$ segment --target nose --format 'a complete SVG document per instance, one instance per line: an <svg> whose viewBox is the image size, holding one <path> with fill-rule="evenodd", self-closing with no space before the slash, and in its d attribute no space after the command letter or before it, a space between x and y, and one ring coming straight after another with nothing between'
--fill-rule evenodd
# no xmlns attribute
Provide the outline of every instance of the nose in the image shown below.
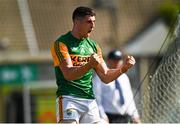
<svg viewBox="0 0 180 124"><path fill-rule="evenodd" d="M93 22L92 25L93 29L95 26L95 22Z"/></svg>
<svg viewBox="0 0 180 124"><path fill-rule="evenodd" d="M95 22L92 22L92 27L91 25L92 30L94 30L95 24Z"/></svg>

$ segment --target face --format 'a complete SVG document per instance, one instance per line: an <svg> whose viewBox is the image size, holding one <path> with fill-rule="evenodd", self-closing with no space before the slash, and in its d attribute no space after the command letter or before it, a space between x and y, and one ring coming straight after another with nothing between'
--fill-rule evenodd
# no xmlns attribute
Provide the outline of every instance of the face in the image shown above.
<svg viewBox="0 0 180 124"><path fill-rule="evenodd" d="M123 63L123 60L114 60L108 59L107 62L109 68L113 69L121 67Z"/></svg>
<svg viewBox="0 0 180 124"><path fill-rule="evenodd" d="M86 38L90 36L91 31L93 31L95 26L95 16L92 16L88 15L83 18L78 19L77 23L77 27L79 32L79 36L82 38Z"/></svg>

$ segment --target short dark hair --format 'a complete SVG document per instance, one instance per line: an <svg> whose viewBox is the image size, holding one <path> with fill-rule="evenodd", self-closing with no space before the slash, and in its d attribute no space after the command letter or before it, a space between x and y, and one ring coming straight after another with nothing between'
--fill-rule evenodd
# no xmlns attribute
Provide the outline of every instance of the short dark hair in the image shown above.
<svg viewBox="0 0 180 124"><path fill-rule="evenodd" d="M77 18L78 17L85 17L86 15L95 16L95 13L93 9L92 8L80 6L81 7L77 7L74 11L72 17L73 20Z"/></svg>
<svg viewBox="0 0 180 124"><path fill-rule="evenodd" d="M108 59L115 60L119 60L123 59L123 56L121 51L116 49L115 49L111 51L110 51L107 57Z"/></svg>

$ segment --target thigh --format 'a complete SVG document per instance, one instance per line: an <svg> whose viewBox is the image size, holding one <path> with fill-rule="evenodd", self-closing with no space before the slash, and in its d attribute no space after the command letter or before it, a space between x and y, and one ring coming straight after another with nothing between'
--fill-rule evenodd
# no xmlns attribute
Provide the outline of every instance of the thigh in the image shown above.
<svg viewBox="0 0 180 124"><path fill-rule="evenodd" d="M91 100L93 101L89 103L87 107L88 107L88 111L84 113L83 114L81 120L80 118L80 123L100 123L101 119L100 120L99 110L97 104L95 100Z"/></svg>
<svg viewBox="0 0 180 124"><path fill-rule="evenodd" d="M80 116L80 115L76 107L70 99L62 98L64 97L60 97L56 99L56 118L58 123L61 122L77 122L78 124Z"/></svg>

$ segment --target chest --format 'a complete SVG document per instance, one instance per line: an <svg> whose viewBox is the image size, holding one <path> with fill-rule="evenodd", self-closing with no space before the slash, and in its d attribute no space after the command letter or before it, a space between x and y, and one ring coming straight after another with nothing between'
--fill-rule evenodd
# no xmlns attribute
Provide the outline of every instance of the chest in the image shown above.
<svg viewBox="0 0 180 124"><path fill-rule="evenodd" d="M96 52L96 50L94 46L89 43L85 41L81 41L83 42L75 42L69 45L68 46L68 51L70 55L73 65L74 66L80 66L84 65L89 62L90 58L91 55Z"/></svg>

